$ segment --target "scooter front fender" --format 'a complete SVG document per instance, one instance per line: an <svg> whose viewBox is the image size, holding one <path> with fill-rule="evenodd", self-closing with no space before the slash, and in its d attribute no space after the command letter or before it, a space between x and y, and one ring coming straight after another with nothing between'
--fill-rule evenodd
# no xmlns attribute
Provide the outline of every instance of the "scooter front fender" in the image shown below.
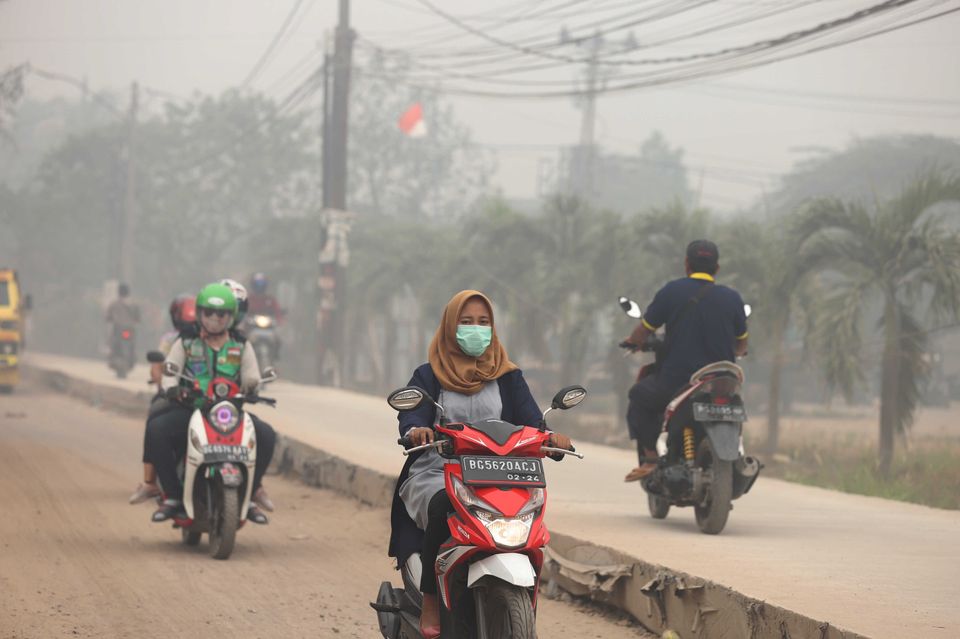
<svg viewBox="0 0 960 639"><path fill-rule="evenodd" d="M483 577L490 576L514 585L527 588L534 587L536 580L536 573L528 555L517 553L504 553L489 556L470 564L468 573L467 586L472 588Z"/></svg>

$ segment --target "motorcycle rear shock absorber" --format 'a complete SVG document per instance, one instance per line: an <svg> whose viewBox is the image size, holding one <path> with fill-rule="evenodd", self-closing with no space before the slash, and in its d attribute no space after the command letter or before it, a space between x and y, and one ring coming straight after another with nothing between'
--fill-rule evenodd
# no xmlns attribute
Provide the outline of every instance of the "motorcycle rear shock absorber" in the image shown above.
<svg viewBox="0 0 960 639"><path fill-rule="evenodd" d="M683 440L684 456L686 460L691 462L695 460L695 453L696 447L695 442L694 431L692 427L685 427L683 430Z"/></svg>

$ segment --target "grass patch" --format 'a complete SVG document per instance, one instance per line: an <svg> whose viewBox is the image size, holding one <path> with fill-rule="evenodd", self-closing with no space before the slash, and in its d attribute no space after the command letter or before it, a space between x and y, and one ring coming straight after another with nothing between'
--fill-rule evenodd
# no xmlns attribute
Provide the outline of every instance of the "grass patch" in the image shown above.
<svg viewBox="0 0 960 639"><path fill-rule="evenodd" d="M960 510L960 443L954 440L931 440L914 446L909 450L897 449L888 478L880 476L877 471L877 454L875 449L861 447L853 448L839 442L830 447L807 445L785 449L773 459L764 459L769 475L791 481L851 493L910 502L946 509Z"/></svg>

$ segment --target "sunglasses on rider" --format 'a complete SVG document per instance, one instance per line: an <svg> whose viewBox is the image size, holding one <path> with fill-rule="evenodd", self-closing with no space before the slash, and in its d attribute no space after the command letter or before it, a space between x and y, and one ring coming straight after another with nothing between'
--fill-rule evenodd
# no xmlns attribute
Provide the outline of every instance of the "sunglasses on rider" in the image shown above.
<svg viewBox="0 0 960 639"><path fill-rule="evenodd" d="M214 309L204 308L202 310L202 314L207 317L215 316L219 318L223 318L229 315L232 312L224 309Z"/></svg>

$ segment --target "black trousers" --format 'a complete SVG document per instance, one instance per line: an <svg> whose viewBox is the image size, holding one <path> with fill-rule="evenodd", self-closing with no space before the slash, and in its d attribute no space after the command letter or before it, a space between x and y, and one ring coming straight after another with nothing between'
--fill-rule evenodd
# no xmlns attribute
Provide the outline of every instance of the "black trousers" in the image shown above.
<svg viewBox="0 0 960 639"><path fill-rule="evenodd" d="M629 400L626 418L630 437L637 440L638 450L641 448L654 449L662 426L662 415L666 407L683 385L661 379L659 375L648 375L632 386L629 392Z"/></svg>
<svg viewBox="0 0 960 639"><path fill-rule="evenodd" d="M146 426L144 453L144 461L153 463L167 499L182 500L183 488L176 469L178 464L186 454L188 426L194 409L180 405L174 405L162 411L152 412ZM276 441L276 434L271 426L252 413L247 413L252 418L257 440L257 457L255 466L252 491L259 489L264 475L271 461Z"/></svg>
<svg viewBox="0 0 960 639"><path fill-rule="evenodd" d="M425 594L437 594L437 584L435 570L435 564L440 547L450 536L450 530L447 521L449 514L453 509L450 499L445 491L439 491L432 497L428 507L428 521L423 540L421 555L422 570L420 588L421 592Z"/></svg>

